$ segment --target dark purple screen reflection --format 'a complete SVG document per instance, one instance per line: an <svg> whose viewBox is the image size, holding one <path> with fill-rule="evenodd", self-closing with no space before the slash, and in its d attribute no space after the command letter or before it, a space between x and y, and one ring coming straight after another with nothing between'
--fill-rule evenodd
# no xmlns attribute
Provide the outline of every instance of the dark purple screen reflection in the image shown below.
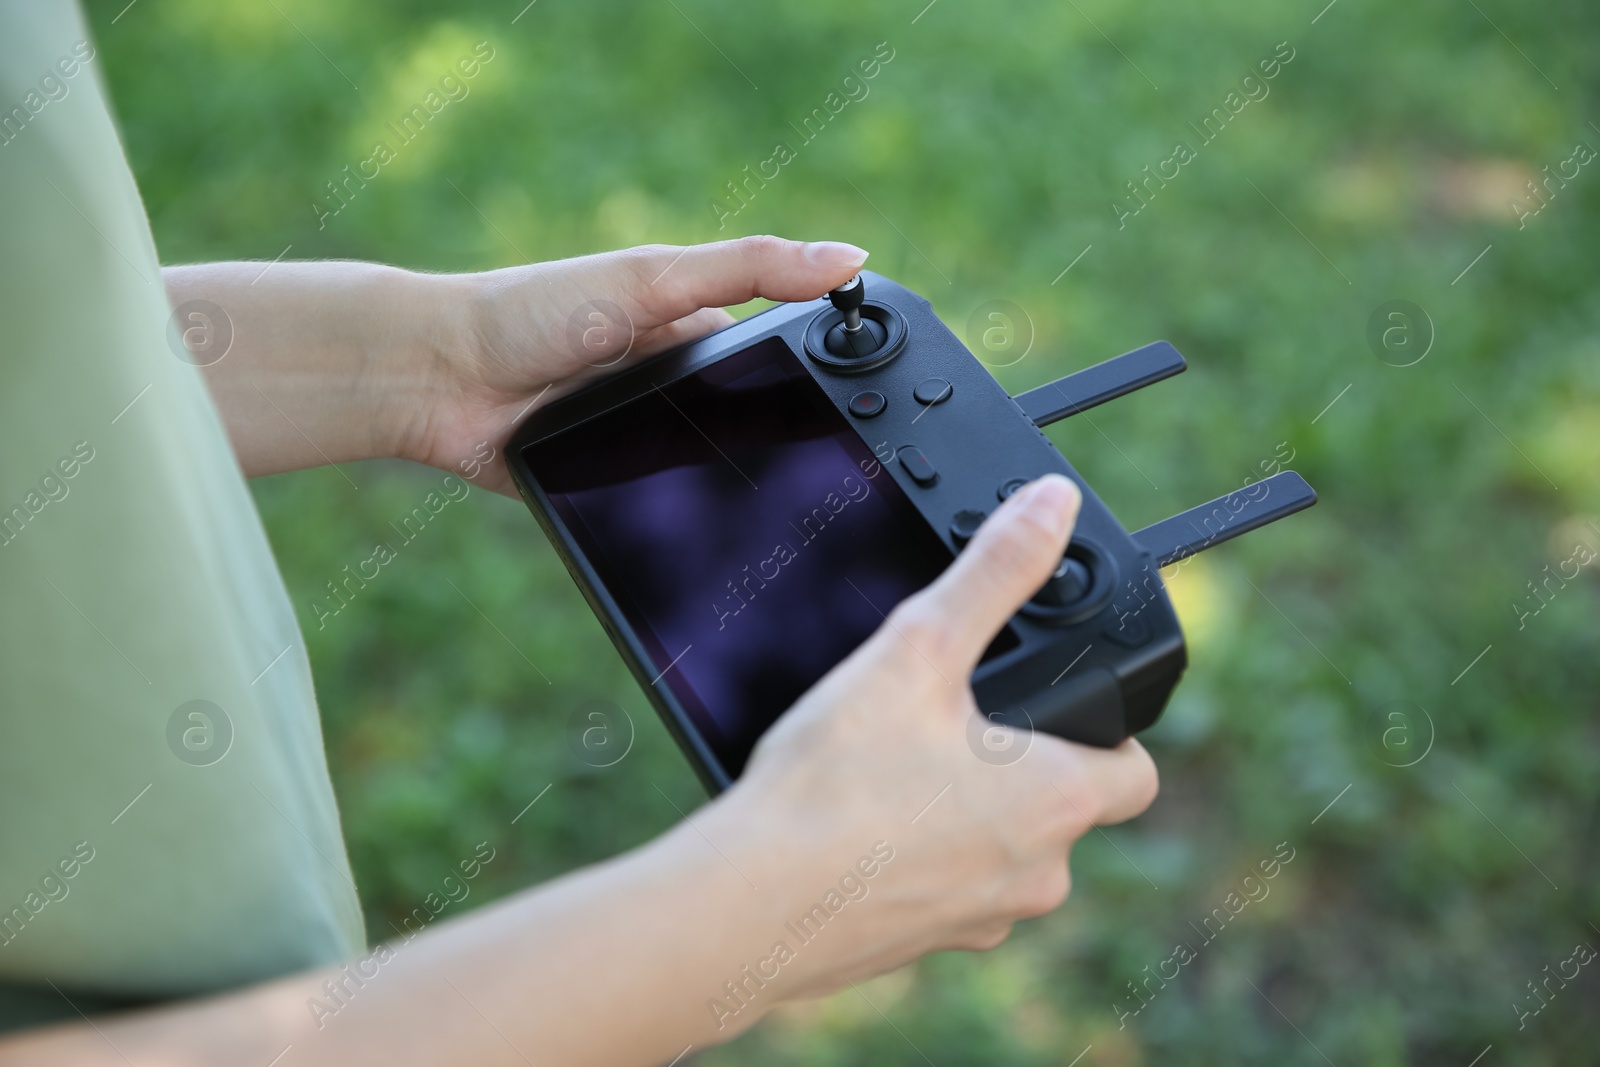
<svg viewBox="0 0 1600 1067"><path fill-rule="evenodd" d="M873 632L896 604L937 577L952 556L784 342L774 337L526 449L528 465L651 656L661 680L680 699L731 776L740 773L756 740L799 696Z"/></svg>

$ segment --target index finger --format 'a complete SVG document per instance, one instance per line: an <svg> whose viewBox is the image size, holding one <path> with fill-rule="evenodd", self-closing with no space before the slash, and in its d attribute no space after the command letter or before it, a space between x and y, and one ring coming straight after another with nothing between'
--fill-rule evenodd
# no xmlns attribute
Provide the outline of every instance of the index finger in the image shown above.
<svg viewBox="0 0 1600 1067"><path fill-rule="evenodd" d="M853 245L834 241L803 242L762 235L691 246L649 246L621 253L635 259L635 285L632 294L649 316L666 323L707 307L727 307L759 297L780 301L813 300L856 276L869 253Z"/></svg>
<svg viewBox="0 0 1600 1067"><path fill-rule="evenodd" d="M1040 752L1057 756L1044 762L1051 786L1065 804L1087 824L1106 826L1126 821L1144 812L1154 800L1159 790L1159 776L1153 760L1137 739L1129 737L1112 749L1103 749L1038 735L1033 739Z"/></svg>

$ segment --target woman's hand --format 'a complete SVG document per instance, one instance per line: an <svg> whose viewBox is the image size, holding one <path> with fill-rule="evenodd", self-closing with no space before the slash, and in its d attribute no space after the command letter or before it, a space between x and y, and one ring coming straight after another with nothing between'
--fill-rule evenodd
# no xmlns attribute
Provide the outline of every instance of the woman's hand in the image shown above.
<svg viewBox="0 0 1600 1067"><path fill-rule="evenodd" d="M995 632L1042 583L1063 552L1079 503L1072 483L1052 475L1011 497L935 584L897 607L880 631L815 687L766 734L736 786L658 839L631 852L431 926L417 937L383 945L366 958L231 993L0 1038L0 1063L121 1066L125 1063L268 1063L291 1046L296 1065L525 1062L618 1067L663 1063L735 1036L784 999L819 994L945 948L985 949L1000 943L1016 919L1049 911L1067 895L1067 851L1091 826L1128 819L1149 805L1158 785L1153 764L1135 740L1107 752L1028 734L1023 758L1002 767L980 758L982 729L969 685L970 673ZM306 1009L330 996L341 1006L333 1020Z"/></svg>
<svg viewBox="0 0 1600 1067"><path fill-rule="evenodd" d="M992 948L1006 937L1014 920L1050 912L1068 895L1068 850L1092 826L1121 822L1146 810L1158 791L1154 763L1135 739L1109 752L1027 732L1011 739L1021 757L1002 766L985 757L984 731L1005 730L981 719L970 685L971 673L996 633L1058 565L1082 499L1072 482L1053 474L1034 483L1002 504L940 580L895 608L878 632L806 695L762 738L742 779L696 822L768 894L777 914L797 920L853 869L866 894L842 908L820 936L780 970L778 996L810 995L897 967L933 950ZM893 855L869 880L857 865L881 841Z"/></svg>
<svg viewBox="0 0 1600 1067"><path fill-rule="evenodd" d="M594 379L733 322L724 308L759 296L782 301L812 300L855 276L868 253L850 244L751 237L688 247L652 246L465 275L423 275L374 264L342 262L224 263L169 268L163 272L178 327L171 335L228 341L179 358L204 365L204 374L246 474L257 475L375 457L408 458L467 475L485 487L512 492L503 462L481 462L500 453L509 434L528 412Z"/></svg>
<svg viewBox="0 0 1600 1067"><path fill-rule="evenodd" d="M812 300L854 277L868 254L855 246L832 242L803 243L764 235L717 243L684 247L655 245L554 262L515 267L460 278L466 297L468 340L456 351L441 353L441 391L406 453L427 464L449 468L485 440L497 449L529 410L628 365L733 323L725 307L760 297L781 301ZM503 492L511 489L504 467L496 463L484 483Z"/></svg>

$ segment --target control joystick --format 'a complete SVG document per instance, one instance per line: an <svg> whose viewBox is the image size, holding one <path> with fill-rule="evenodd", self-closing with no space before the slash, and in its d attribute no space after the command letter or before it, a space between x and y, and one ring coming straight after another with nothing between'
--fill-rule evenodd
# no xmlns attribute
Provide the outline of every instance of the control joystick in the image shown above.
<svg viewBox="0 0 1600 1067"><path fill-rule="evenodd" d="M1048 607L1066 608L1083 599L1091 590L1092 577L1088 568L1083 561L1068 555L1063 557L1059 565L1033 599L1037 603Z"/></svg>
<svg viewBox="0 0 1600 1067"><path fill-rule="evenodd" d="M873 318L861 316L861 308L865 298L864 278L858 274L849 282L829 292L828 300L843 315L843 321L829 329L825 335L823 345L830 354L842 359L859 359L871 356L882 348L887 338L887 331L882 323Z"/></svg>
<svg viewBox="0 0 1600 1067"><path fill-rule="evenodd" d="M1050 576L1021 610L1026 615L1051 625L1072 625L1096 614L1109 603L1117 583L1118 569L1112 557L1087 539L1075 538L1067 547L1060 562Z"/></svg>

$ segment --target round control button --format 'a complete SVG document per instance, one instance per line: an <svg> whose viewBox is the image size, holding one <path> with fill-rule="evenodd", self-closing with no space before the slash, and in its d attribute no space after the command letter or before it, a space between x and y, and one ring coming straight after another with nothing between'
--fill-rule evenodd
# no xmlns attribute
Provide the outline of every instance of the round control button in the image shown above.
<svg viewBox="0 0 1600 1067"><path fill-rule="evenodd" d="M880 414L886 409L887 401L883 394L876 391L868 390L859 393L849 401L848 408L851 415L863 419L872 418Z"/></svg>
<svg viewBox="0 0 1600 1067"><path fill-rule="evenodd" d="M983 510L965 509L956 513L950 525L950 530L952 538L958 546L964 546L975 534L987 516Z"/></svg>
<svg viewBox="0 0 1600 1067"><path fill-rule="evenodd" d="M935 377L925 380L916 386L913 394L915 399L920 403L931 406L949 399L953 392L953 388L947 380Z"/></svg>
<svg viewBox="0 0 1600 1067"><path fill-rule="evenodd" d="M1028 484L1029 479L1021 478L1013 478L1002 483L997 492L999 499L1003 501Z"/></svg>

